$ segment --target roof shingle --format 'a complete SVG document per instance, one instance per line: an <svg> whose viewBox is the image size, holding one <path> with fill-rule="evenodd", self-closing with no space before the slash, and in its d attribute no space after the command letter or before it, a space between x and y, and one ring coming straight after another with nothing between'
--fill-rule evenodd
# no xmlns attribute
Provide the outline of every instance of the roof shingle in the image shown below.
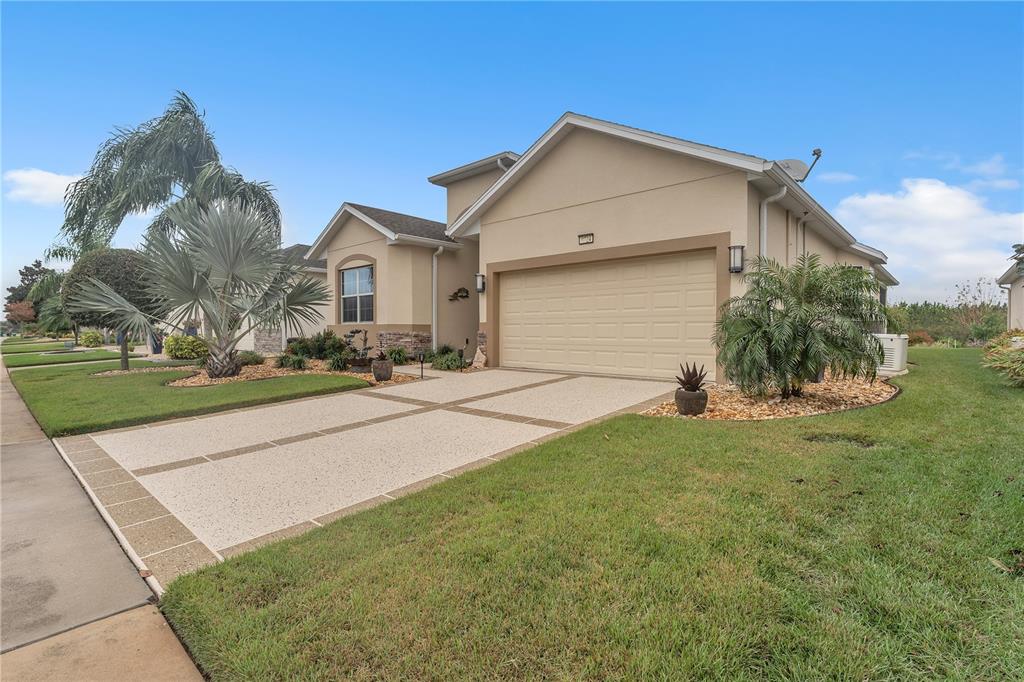
<svg viewBox="0 0 1024 682"><path fill-rule="evenodd" d="M349 202L348 205L359 211L389 230L396 233L446 242L456 242L445 234L446 224L404 214Z"/></svg>

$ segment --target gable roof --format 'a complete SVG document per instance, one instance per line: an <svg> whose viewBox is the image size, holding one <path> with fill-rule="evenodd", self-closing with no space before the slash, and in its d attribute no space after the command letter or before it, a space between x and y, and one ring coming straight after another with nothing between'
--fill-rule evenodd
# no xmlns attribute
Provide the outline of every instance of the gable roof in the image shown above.
<svg viewBox="0 0 1024 682"><path fill-rule="evenodd" d="M860 243L833 217L813 199L807 191L777 162L751 155L640 129L567 111L516 162L513 166L460 215L447 229L448 236L456 237L464 233L502 196L552 148L574 129L587 129L653 147L698 158L747 172L750 179L775 188L787 186L790 200L797 202L815 220L812 229L818 229L835 244L848 248L853 247L872 262L883 263L887 260L884 253Z"/></svg>
<svg viewBox="0 0 1024 682"><path fill-rule="evenodd" d="M326 259L313 260L306 257L311 247L310 245L304 244L294 244L282 249L283 253L289 256L296 256L302 260L303 267L314 270L326 270L327 266Z"/></svg>
<svg viewBox="0 0 1024 682"><path fill-rule="evenodd" d="M1024 275L1016 262L1014 262L1003 275L998 278L997 284L1002 285L1008 285L1023 277Z"/></svg>
<svg viewBox="0 0 1024 682"><path fill-rule="evenodd" d="M507 170L520 158L519 154L509 151L505 151L434 175L427 178L428 182L440 186L445 186L467 178L497 169L503 172Z"/></svg>
<svg viewBox="0 0 1024 682"><path fill-rule="evenodd" d="M424 246L448 246L459 249L462 245L447 235L446 224L418 217L369 206L344 202L306 253L306 259L316 259L321 257L327 245L336 233L346 215L354 217L365 223L385 236L392 244L400 242Z"/></svg>

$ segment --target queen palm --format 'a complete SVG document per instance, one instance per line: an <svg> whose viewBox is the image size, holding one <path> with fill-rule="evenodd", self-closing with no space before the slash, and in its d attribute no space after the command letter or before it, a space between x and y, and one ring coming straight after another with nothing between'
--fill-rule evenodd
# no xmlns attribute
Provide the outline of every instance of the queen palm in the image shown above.
<svg viewBox="0 0 1024 682"><path fill-rule="evenodd" d="M240 366L235 353L239 342L252 330L284 327L297 333L303 324L315 324L323 318L316 307L329 299L326 286L304 274L300 261L279 249L276 227L251 205L235 201L215 201L208 205L186 198L168 207L164 213L167 228L150 231L143 240L143 283L153 303L145 312L102 282L92 277L70 294L68 310L99 312L114 328L146 337L157 325L183 331L191 320L201 317L209 353L205 371L213 378L238 375Z"/></svg>
<svg viewBox="0 0 1024 682"><path fill-rule="evenodd" d="M803 384L814 379L826 368L836 375L873 378L883 358L881 344L870 332L885 319L885 307L879 302L877 281L869 271L841 264L822 266L819 256L805 254L792 266L786 267L771 259L756 258L744 278L748 288L744 295L730 299L723 305L713 340L727 378L748 393L763 394L776 389L784 399L801 393Z"/></svg>
<svg viewBox="0 0 1024 682"><path fill-rule="evenodd" d="M280 210L268 183L246 181L238 172L223 165L211 133L206 126L203 114L186 94L179 91L163 115L133 128L117 129L112 137L101 146L88 172L79 180L69 185L65 197L65 220L58 236L60 243L49 250L49 257L67 258L78 252L109 244L125 217L130 214L158 212L149 229L170 226L166 210L180 199L189 198L204 206L218 199L230 199L258 214L279 233L280 229Z"/></svg>

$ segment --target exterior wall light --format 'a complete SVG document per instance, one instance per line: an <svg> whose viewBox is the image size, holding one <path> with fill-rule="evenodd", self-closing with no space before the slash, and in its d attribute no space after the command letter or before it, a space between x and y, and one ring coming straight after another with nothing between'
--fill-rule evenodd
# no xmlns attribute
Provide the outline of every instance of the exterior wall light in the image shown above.
<svg viewBox="0 0 1024 682"><path fill-rule="evenodd" d="M476 273L475 277L476 279L476 292L481 293L485 292L485 275L482 273Z"/></svg>
<svg viewBox="0 0 1024 682"><path fill-rule="evenodd" d="M729 246L729 273L739 273L743 272L744 266L744 245Z"/></svg>

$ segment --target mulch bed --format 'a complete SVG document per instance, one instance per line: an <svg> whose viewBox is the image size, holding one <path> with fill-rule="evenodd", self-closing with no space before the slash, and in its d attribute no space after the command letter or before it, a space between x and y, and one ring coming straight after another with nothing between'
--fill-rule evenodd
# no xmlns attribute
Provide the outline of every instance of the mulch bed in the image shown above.
<svg viewBox="0 0 1024 682"><path fill-rule="evenodd" d="M897 388L880 379L873 382L862 380L827 380L820 383L804 385L803 396L782 400L779 396L761 398L746 396L734 385L711 385L706 388L709 396L707 410L703 413L689 419L754 421L818 415L882 403L891 398L898 392ZM669 401L644 411L644 415L679 417L674 401Z"/></svg>
<svg viewBox="0 0 1024 682"><path fill-rule="evenodd" d="M113 376L152 372L179 371L192 369L194 374L168 383L173 387L197 387L239 382L261 380L293 375L305 375L312 374L356 377L365 381L371 385L390 385L418 380L415 376L394 372L391 380L384 382L377 382L371 373L361 373L349 371L339 372L328 370L322 360L310 360L306 370L287 369L275 367L275 359L270 359L261 365L250 365L242 367L239 376L211 379L204 370L180 366L141 368L126 370L116 370L98 373L93 376Z"/></svg>

